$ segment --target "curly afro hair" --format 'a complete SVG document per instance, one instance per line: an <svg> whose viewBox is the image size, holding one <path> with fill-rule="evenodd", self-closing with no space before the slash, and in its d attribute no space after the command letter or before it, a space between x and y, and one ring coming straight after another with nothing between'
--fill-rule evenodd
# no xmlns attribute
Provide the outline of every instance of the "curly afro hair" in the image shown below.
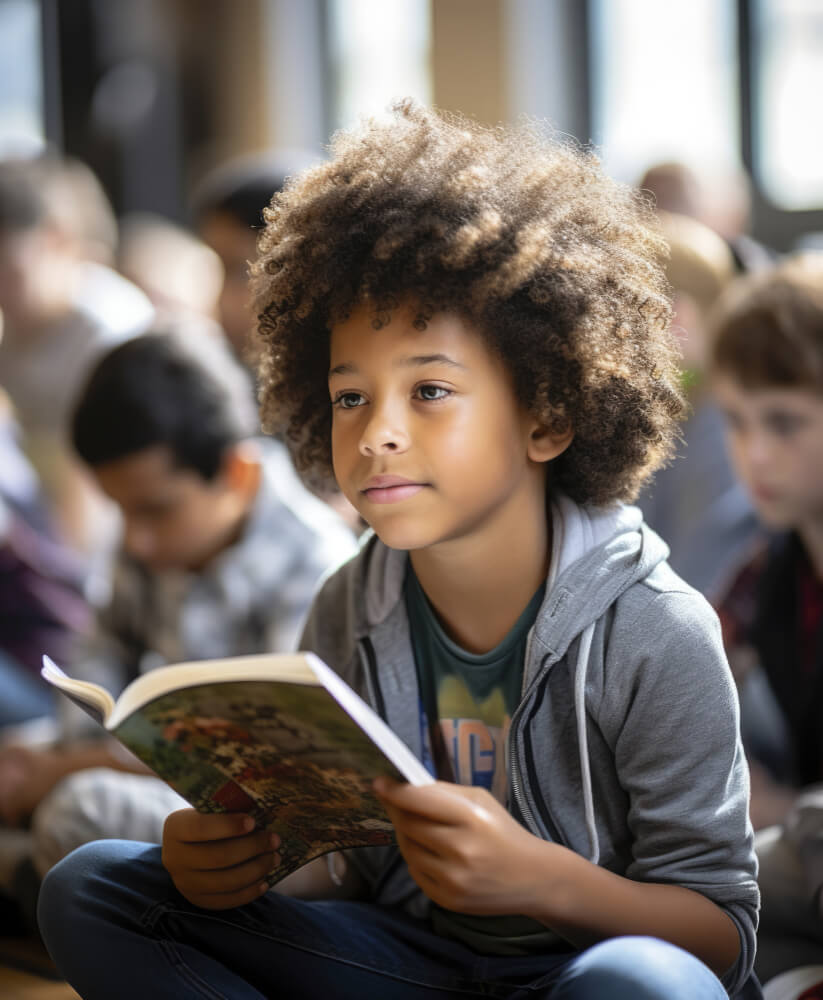
<svg viewBox="0 0 823 1000"><path fill-rule="evenodd" d="M550 485L584 504L633 499L647 478L671 453L685 405L679 388L678 351L672 334L669 289L661 264L667 252L650 203L637 191L607 178L594 154L548 135L536 124L490 128L405 101L395 105L389 119L370 119L333 137L330 160L291 179L267 208L252 280L262 347L260 374L261 418L266 429L284 434L303 478L321 488L331 480L331 408L327 387L330 329L361 303L373 308L377 331L400 303L414 303L421 326L438 310L455 311L474 326L511 373L520 402L555 432L573 428L573 442L551 465Z"/></svg>

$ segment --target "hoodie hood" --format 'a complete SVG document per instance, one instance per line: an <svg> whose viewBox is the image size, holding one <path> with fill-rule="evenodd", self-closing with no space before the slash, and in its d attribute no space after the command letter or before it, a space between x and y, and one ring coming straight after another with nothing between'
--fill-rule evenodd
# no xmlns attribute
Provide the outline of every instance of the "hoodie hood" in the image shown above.
<svg viewBox="0 0 823 1000"><path fill-rule="evenodd" d="M539 657L527 656L523 680L524 692L547 663L552 664L565 655L573 641L579 636L573 671L574 708L583 805L589 842L589 860L598 863L600 850L595 816L586 720L586 686L593 639L597 622L621 594L644 578L668 556L668 549L659 537L644 526L639 508L617 504L607 508L592 508L578 505L565 496L558 496L551 503L552 529L552 553L544 602L535 624L533 638L545 652Z"/></svg>
<svg viewBox="0 0 823 1000"><path fill-rule="evenodd" d="M642 514L637 507L618 504L605 508L583 507L561 494L549 506L552 522L552 552L544 601L538 620L538 629L547 611L552 624L540 629L540 639L561 653L584 626L599 618L620 593L645 576L668 557L668 547L642 522ZM370 548L364 579L362 617L358 631L365 634L385 621L401 597L407 558L407 552L372 544L376 537L368 531L362 539L361 548Z"/></svg>
<svg viewBox="0 0 823 1000"><path fill-rule="evenodd" d="M558 658L564 654L573 640L601 617L620 595L636 583L643 580L668 557L669 550L663 541L643 523L641 511L636 507L617 504L607 508L582 507L563 495L552 501L552 555L547 581L546 596L535 626L535 633L540 642Z"/></svg>

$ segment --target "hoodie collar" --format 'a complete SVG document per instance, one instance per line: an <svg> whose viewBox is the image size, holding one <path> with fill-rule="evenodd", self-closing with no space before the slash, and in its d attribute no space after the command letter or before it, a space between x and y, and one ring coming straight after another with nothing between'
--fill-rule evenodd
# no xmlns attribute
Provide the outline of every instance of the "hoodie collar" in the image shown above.
<svg viewBox="0 0 823 1000"><path fill-rule="evenodd" d="M550 506L552 521L552 552L544 601L538 619L540 638L553 648L565 647L586 625L600 617L617 596L667 558L669 551L661 539L643 524L641 511L636 507L617 503L608 507L582 506L563 494L552 498ZM370 549L364 600L365 632L385 622L401 597L408 553L381 545L372 532L362 540L362 547Z"/></svg>

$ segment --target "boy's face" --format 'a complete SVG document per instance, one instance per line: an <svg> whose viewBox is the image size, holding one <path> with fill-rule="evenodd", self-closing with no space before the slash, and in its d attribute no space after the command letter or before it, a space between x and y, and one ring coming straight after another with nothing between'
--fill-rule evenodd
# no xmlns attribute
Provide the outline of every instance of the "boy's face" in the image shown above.
<svg viewBox="0 0 823 1000"><path fill-rule="evenodd" d="M331 332L329 389L333 408L332 447L335 477L344 495L389 547L418 551L469 539L474 544L511 531L534 531L529 519L536 510L544 518L545 462L563 450L568 442L556 443L518 402L504 364L489 352L479 333L456 314L437 313L422 331L414 328L414 313L410 308L395 309L390 323L378 331L372 328L373 312L359 306L346 321L335 326Z"/></svg>
<svg viewBox="0 0 823 1000"><path fill-rule="evenodd" d="M823 518L823 396L802 388L745 389L732 375L720 373L713 379L715 397L725 417L729 452L738 476L750 494L758 513L766 524L777 529L799 529Z"/></svg>
<svg viewBox="0 0 823 1000"><path fill-rule="evenodd" d="M220 321L227 338L238 357L245 359L253 345L254 316L250 306L249 275L249 263L256 255L256 232L244 227L227 212L213 212L202 222L200 236L219 256L224 267L224 279L218 301Z"/></svg>
<svg viewBox="0 0 823 1000"><path fill-rule="evenodd" d="M57 239L45 226L21 231L0 231L0 308L4 313L11 328L24 327L37 323L47 315L51 295L50 282L54 277L51 273L52 262L59 263L60 259Z"/></svg>
<svg viewBox="0 0 823 1000"><path fill-rule="evenodd" d="M231 541L243 508L243 499L226 474L221 472L211 481L204 480L195 470L176 467L169 449L164 446L154 446L94 468L93 472L99 486L119 507L123 520L123 547L136 560L152 570L200 570Z"/></svg>

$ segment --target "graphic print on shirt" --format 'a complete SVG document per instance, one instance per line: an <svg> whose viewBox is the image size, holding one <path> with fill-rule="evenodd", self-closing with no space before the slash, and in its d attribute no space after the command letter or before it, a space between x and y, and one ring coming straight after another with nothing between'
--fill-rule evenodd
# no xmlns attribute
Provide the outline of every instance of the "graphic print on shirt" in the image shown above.
<svg viewBox="0 0 823 1000"><path fill-rule="evenodd" d="M454 781L460 784L484 787L500 802L506 803L507 773L505 756L506 740L511 719L506 707L503 692L498 686L480 704L475 700L462 678L455 675L441 676L437 699L439 720L436 759L438 750L445 755ZM442 758L436 761L439 771L444 762Z"/></svg>

